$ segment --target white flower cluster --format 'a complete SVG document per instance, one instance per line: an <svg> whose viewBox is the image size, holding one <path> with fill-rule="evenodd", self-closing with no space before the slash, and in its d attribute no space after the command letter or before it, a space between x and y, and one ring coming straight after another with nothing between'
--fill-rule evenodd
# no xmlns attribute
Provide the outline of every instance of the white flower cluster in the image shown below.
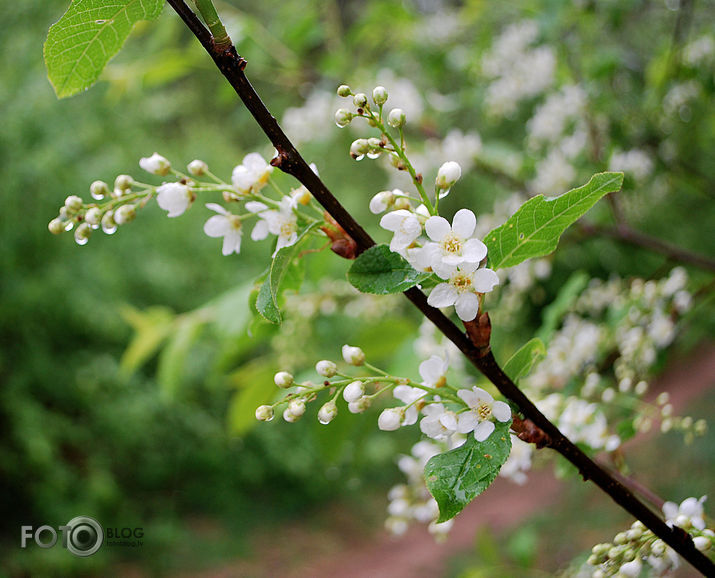
<svg viewBox="0 0 715 578"><path fill-rule="evenodd" d="M609 170L614 171L621 171L632 177L639 182L646 180L653 173L654 163L650 156L644 151L640 149L633 149L626 151L614 151L609 161Z"/></svg>
<svg viewBox="0 0 715 578"><path fill-rule="evenodd" d="M296 145L308 142L314 142L320 139L322 135L328 134L325 130L325 122L339 104L334 92L315 89L308 95L303 106L287 108L280 123L286 133Z"/></svg>
<svg viewBox="0 0 715 578"><path fill-rule="evenodd" d="M578 397L571 396L566 398L560 393L553 393L537 402L537 406L547 418L554 422L564 435L575 443L583 443L596 450L603 449L607 451L613 451L621 445L621 439L617 435L609 433L608 423L605 415L596 403L586 401Z"/></svg>
<svg viewBox="0 0 715 578"><path fill-rule="evenodd" d="M537 149L545 145L552 146L562 141L568 132L572 137L559 147L567 158L571 158L575 156L582 150L587 138L587 128L583 119L584 110L586 105L586 93L579 85L563 85L560 90L549 95L543 104L538 107L532 117L527 123L528 144L532 149Z"/></svg>
<svg viewBox="0 0 715 578"><path fill-rule="evenodd" d="M507 27L495 41L490 50L482 59L482 71L489 78L496 79L488 86L485 100L487 111L496 116L510 116L515 112L520 101L538 96L553 85L556 63L556 55L550 46L533 46L538 36L538 25L533 21L524 21Z"/></svg>
<svg viewBox="0 0 715 578"><path fill-rule="evenodd" d="M389 532L395 535L403 535L412 521L429 524L428 529L437 539L444 538L453 525L453 520L437 523L439 512L438 504L430 494L424 482L424 468L428 461L434 456L452 448L442 443L421 441L414 445L410 455L399 456L398 467L405 475L408 483L397 485L391 488L388 494L389 505L387 509L388 515L385 525Z"/></svg>
<svg viewBox="0 0 715 578"><path fill-rule="evenodd" d="M694 68L699 67L705 68L710 65L715 57L715 39L711 34L706 34L695 39L684 46L682 53L682 58L684 63Z"/></svg>
<svg viewBox="0 0 715 578"><path fill-rule="evenodd" d="M632 577L640 576L643 570L649 570L649 575L660 576L670 575L679 565L679 558L675 552L640 522L636 520L627 531L617 534L611 543L604 543L595 545L586 563L592 567L596 567L591 574L594 578L603 578L609 576ZM699 499L692 497L686 499L680 505L667 501L663 506L663 513L668 524L678 526L690 534L696 548L704 552L710 550L715 542L715 532L706 526L704 519L703 503L707 497L703 496Z"/></svg>
<svg viewBox="0 0 715 578"><path fill-rule="evenodd" d="M474 236L477 221L473 212L467 209L461 209L455 214L451 225L445 218L435 215L429 217L422 205L415 210L399 209L388 213L380 220L380 226L394 234L389 248L401 255L417 270L433 272L444 281L432 289L427 302L434 307L454 306L460 319L470 321L476 317L480 304L480 295L491 291L500 281L493 270L479 266L487 256L487 246ZM457 170L451 171L452 167L445 167L446 162L437 179L442 178L446 188L455 182L459 175ZM423 227L427 238L423 238Z"/></svg>

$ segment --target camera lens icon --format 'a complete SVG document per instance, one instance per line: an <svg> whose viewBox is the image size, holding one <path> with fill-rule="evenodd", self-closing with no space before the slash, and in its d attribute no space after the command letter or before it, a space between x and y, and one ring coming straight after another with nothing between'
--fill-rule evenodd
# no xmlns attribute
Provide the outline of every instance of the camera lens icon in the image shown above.
<svg viewBox="0 0 715 578"><path fill-rule="evenodd" d="M72 554L82 557L86 557L91 555L98 551L103 542L104 536L102 527L95 519L85 516L80 516L74 518L67 523L68 531L66 547Z"/></svg>

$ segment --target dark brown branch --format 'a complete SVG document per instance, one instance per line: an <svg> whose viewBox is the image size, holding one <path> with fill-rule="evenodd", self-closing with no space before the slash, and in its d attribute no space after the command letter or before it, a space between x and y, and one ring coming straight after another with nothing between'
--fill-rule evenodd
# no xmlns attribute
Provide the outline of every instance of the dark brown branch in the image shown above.
<svg viewBox="0 0 715 578"><path fill-rule="evenodd" d="M669 545L703 573L715 573L715 565L695 548L687 533L669 528L662 519L641 502L626 488L601 468L565 437L534 405L503 372L490 352L482 346L478 347L451 321L440 311L428 305L426 295L416 288L412 288L404 293L462 352L497 388L503 395L515 403L526 417L542 430L551 440L550 446L576 466L585 480L590 479L611 496L613 500L641 521ZM372 239L330 192L297 151L263 103L243 73L247 62L239 56L233 46L225 50L219 50L202 24L182 0L167 0L193 32L259 124L278 152L273 164L300 181L343 229L355 241L358 253L376 244Z"/></svg>
<svg viewBox="0 0 715 578"><path fill-rule="evenodd" d="M602 236L607 237L658 253L665 255L669 259L695 266L715 273L715 260L707 256L691 252L646 234L640 232L624 224L608 227L594 225L584 222L580 222L580 229L589 236Z"/></svg>

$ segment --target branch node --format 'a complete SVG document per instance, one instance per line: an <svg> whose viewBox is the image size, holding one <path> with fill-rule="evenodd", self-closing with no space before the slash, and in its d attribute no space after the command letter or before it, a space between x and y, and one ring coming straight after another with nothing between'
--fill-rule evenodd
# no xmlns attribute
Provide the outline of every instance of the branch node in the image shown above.
<svg viewBox="0 0 715 578"><path fill-rule="evenodd" d="M485 357L490 351L491 322L488 313L484 312L473 320L463 322L468 337L477 350L477 356L481 358Z"/></svg>
<svg viewBox="0 0 715 578"><path fill-rule="evenodd" d="M515 414L513 417L511 428L516 433L518 438L528 443L534 443L538 449L551 446L552 442L551 437L529 419L523 419Z"/></svg>

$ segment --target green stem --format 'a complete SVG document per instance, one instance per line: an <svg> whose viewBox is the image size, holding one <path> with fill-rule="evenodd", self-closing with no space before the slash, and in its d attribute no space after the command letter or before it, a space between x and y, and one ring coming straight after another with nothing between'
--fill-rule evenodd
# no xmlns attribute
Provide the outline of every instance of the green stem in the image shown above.
<svg viewBox="0 0 715 578"><path fill-rule="evenodd" d="M367 109L366 111L371 119L375 122L377 127L388 140L394 151L399 157L407 169L418 192L423 202L431 215L437 214L435 208L432 204L425 190L420 177L418 177L415 170L404 151L404 147L399 145L392 135L388 131L382 122L371 110ZM401 140L404 140L401 130Z"/></svg>
<svg viewBox="0 0 715 578"><path fill-rule="evenodd" d="M194 0L194 3L210 31L216 46L221 49L227 49L232 46L232 42L213 4L212 0Z"/></svg>

